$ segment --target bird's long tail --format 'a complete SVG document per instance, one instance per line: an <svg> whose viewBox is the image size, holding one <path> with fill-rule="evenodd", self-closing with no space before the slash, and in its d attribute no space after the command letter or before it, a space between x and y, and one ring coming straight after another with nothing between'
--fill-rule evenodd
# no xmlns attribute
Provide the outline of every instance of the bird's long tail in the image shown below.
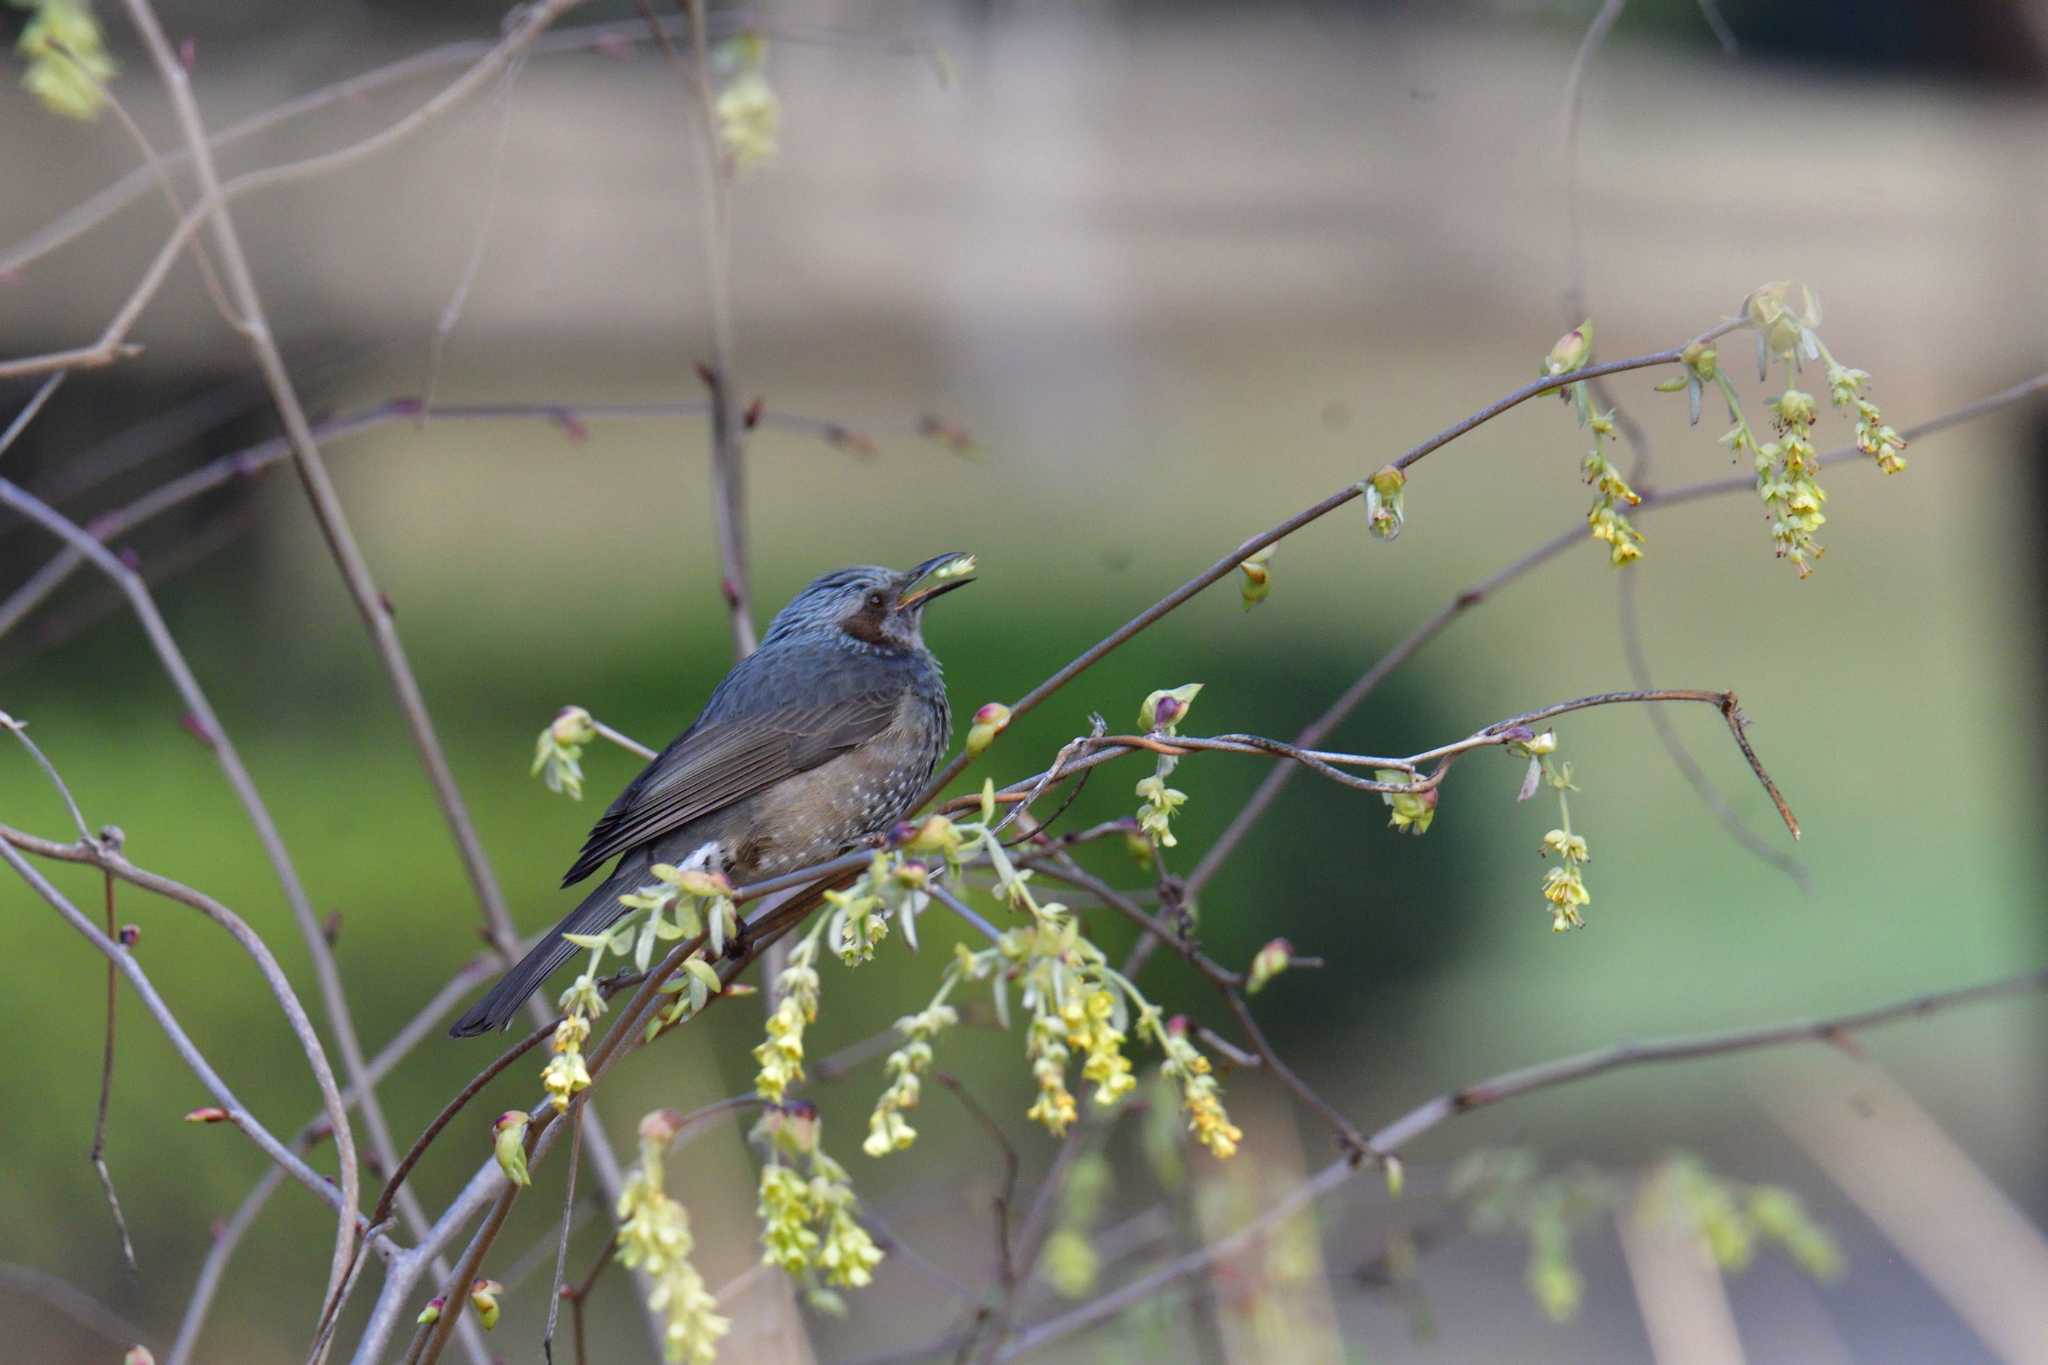
<svg viewBox="0 0 2048 1365"><path fill-rule="evenodd" d="M611 875L494 984L487 994L449 1029L452 1036L467 1037L502 1029L545 979L580 949L565 939L566 934L596 933L610 926L626 913L617 897L634 890L647 879L647 858L629 855Z"/></svg>

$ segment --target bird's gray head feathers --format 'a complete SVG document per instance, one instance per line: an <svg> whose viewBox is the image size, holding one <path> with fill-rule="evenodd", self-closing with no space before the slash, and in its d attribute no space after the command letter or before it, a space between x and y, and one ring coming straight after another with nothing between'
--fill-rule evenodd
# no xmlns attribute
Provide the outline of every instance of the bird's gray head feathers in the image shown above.
<svg viewBox="0 0 2048 1365"><path fill-rule="evenodd" d="M763 645L805 636L893 654L922 650L922 612L933 598L971 581L972 559L951 551L902 572L881 566L853 566L821 575L797 594L773 619L762 641Z"/></svg>

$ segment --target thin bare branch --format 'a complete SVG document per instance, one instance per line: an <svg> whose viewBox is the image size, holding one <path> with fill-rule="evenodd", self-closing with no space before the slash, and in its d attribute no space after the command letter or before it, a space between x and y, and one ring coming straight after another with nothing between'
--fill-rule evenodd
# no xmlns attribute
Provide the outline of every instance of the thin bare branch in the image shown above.
<svg viewBox="0 0 2048 1365"><path fill-rule="evenodd" d="M187 1365L192 1359L198 1338L225 1274L228 1262L282 1180L284 1171L274 1165L268 1169L216 1235L204 1260L181 1321L177 1338L164 1365Z"/></svg>
<svg viewBox="0 0 2048 1365"><path fill-rule="evenodd" d="M566 402L455 404L423 408L417 398L397 398L314 424L313 433L323 444L400 422L528 420L550 421L572 433L580 433L588 421L635 420L705 417L711 409L707 401L578 404ZM129 503L94 517L86 528L102 545L214 489L257 475L292 456L289 437L273 437L215 459L155 487ZM85 556L68 545L0 603L0 637L10 632L83 564ZM768 410L759 423L831 440L831 432L842 429L829 420ZM615 740L633 749L633 741Z"/></svg>
<svg viewBox="0 0 2048 1365"><path fill-rule="evenodd" d="M146 1345L155 1339L153 1335L132 1323L114 1310L56 1275L32 1266L0 1262L0 1286L42 1303L118 1346Z"/></svg>
<svg viewBox="0 0 2048 1365"><path fill-rule="evenodd" d="M60 370L49 375L11 421L5 431L0 433L0 457L4 455L20 437L62 385L67 376L66 371Z"/></svg>
<svg viewBox="0 0 2048 1365"><path fill-rule="evenodd" d="M185 1031L131 952L104 934L17 851L12 836L0 840L0 858L100 952L116 964L191 1071L237 1129L247 1134L266 1156L343 1216L337 1250L345 1253L362 1223L346 1193L313 1169L274 1136L242 1105ZM381 1236L374 1243L387 1255L397 1250Z"/></svg>

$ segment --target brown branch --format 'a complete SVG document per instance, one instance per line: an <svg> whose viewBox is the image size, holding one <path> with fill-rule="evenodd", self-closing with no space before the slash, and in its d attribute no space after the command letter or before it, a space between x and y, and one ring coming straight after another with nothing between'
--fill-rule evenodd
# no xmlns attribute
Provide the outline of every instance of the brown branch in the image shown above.
<svg viewBox="0 0 2048 1365"><path fill-rule="evenodd" d="M1235 571L1244 560L1362 495L1360 483L1345 485L1318 502L1245 541L1072 660L1010 706L1013 719L1033 709L1073 679L1205 589ZM1712 327L1680 346L1544 378L1523 385L1414 446L1391 462L1391 467L1403 471L1444 446L1527 400L1590 378L1679 362L1687 346L1719 337L1743 324L1731 319ZM941 791L970 761L964 753L945 766L929 784L920 806Z"/></svg>
<svg viewBox="0 0 2048 1365"><path fill-rule="evenodd" d="M563 1293L567 1256L574 1223L575 1201L575 1173L579 1162L583 1117L580 1109L571 1120L571 1149L566 1164L562 1215L553 1276L551 1281L542 1346L544 1361L549 1365L553 1365L553 1345Z"/></svg>
<svg viewBox="0 0 2048 1365"><path fill-rule="evenodd" d="M112 1177L104 1157L109 1109L116 1057L118 989L118 972L111 959L105 969L105 1026L97 1108L89 1159L97 1174L110 1209L126 1266L131 1275L139 1274L135 1252ZM116 918L115 878L111 872L104 872L105 933L110 940L119 940Z"/></svg>

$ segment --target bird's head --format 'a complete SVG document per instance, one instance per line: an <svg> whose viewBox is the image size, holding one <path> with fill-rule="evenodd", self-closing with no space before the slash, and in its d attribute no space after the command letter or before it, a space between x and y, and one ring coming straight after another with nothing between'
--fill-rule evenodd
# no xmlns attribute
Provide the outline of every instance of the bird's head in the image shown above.
<svg viewBox="0 0 2048 1365"><path fill-rule="evenodd" d="M772 620L763 644L798 634L836 636L889 653L905 653L924 649L921 630L923 610L936 597L972 582L973 556L950 551L927 560L904 572L878 566L856 566L821 575L801 591Z"/></svg>

